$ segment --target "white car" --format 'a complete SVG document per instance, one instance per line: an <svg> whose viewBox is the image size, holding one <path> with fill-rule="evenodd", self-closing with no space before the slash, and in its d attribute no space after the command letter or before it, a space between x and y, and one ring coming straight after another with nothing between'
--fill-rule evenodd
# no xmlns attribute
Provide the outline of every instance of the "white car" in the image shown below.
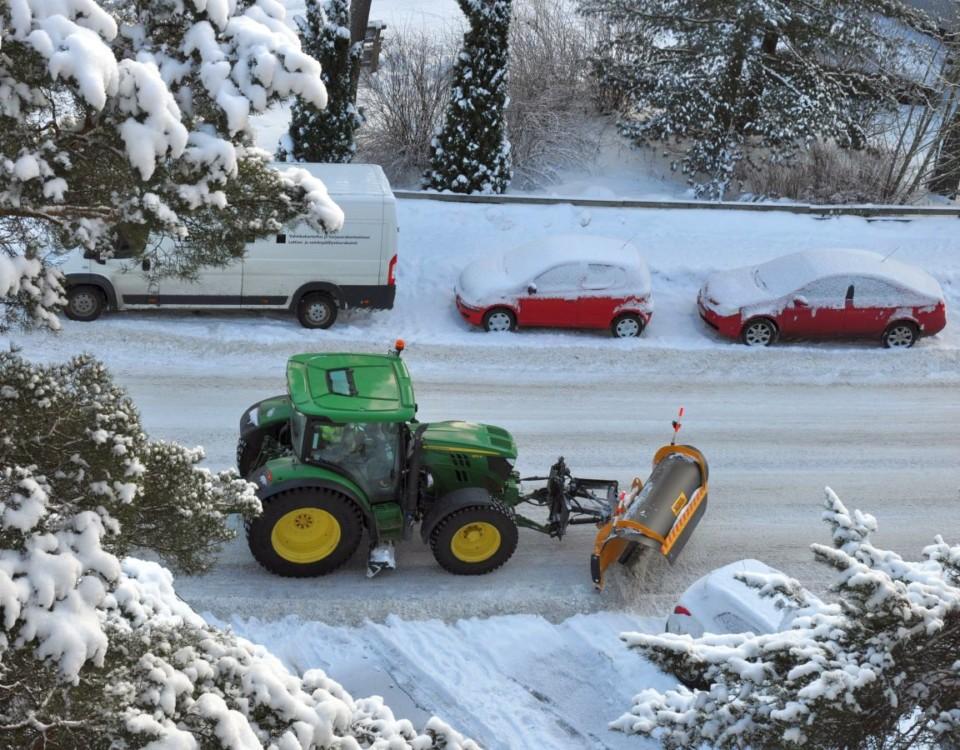
<svg viewBox="0 0 960 750"><path fill-rule="evenodd" d="M608 330L617 338L640 336L652 314L650 274L638 250L629 240L585 235L557 235L543 238L503 252L488 254L463 269L455 290L457 308L467 322L493 332L511 331L518 327L554 327Z"/></svg>
<svg viewBox="0 0 960 750"><path fill-rule="evenodd" d="M714 570L696 581L683 593L667 621L666 632L684 634L697 638L707 633L720 634L751 632L760 635L785 630L800 610L783 596L777 595L770 597L760 596L758 590L735 578L736 574L745 572L784 575L782 572L754 559L744 559ZM810 604L817 604L821 600L806 591Z"/></svg>

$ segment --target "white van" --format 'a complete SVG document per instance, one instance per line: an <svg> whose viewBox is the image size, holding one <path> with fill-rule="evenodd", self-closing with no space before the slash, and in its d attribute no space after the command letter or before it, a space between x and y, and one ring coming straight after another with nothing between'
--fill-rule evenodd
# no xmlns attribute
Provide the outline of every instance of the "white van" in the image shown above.
<svg viewBox="0 0 960 750"><path fill-rule="evenodd" d="M324 182L332 198L345 213L345 222L340 232L324 236L303 223L286 228L282 233L263 237L247 245L245 256L224 267L202 267L195 281L172 278L152 279L149 258L138 263L120 249L112 258L101 260L77 250L67 256L61 268L66 278L68 303L64 313L73 320L92 321L105 309L117 310L166 308L187 309L281 309L294 311L302 325L309 328L327 328L333 324L340 308L391 309L394 303L398 229L395 198L380 166L360 164L297 164Z"/></svg>

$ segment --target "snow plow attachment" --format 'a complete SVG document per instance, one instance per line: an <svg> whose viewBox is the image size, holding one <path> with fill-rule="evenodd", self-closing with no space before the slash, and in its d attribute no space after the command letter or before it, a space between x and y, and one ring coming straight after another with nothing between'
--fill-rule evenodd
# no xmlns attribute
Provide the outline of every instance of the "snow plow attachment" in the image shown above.
<svg viewBox="0 0 960 750"><path fill-rule="evenodd" d="M645 485L639 478L635 478L630 492L623 496L613 516L598 532L591 561L591 575L596 587L602 591L604 571L615 561L626 563L641 545L657 550L671 563L678 557L706 510L708 489L708 466L702 453L692 446L668 444L662 447L655 454L652 471Z"/></svg>

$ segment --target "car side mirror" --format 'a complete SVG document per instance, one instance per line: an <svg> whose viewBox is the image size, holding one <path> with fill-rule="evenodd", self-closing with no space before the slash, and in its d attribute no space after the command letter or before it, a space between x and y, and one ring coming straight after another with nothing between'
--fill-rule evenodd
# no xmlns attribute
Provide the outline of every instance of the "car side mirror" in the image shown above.
<svg viewBox="0 0 960 750"><path fill-rule="evenodd" d="M794 296L793 302L794 306L804 308L809 306L809 302L805 297L801 295Z"/></svg>
<svg viewBox="0 0 960 750"><path fill-rule="evenodd" d="M527 289L527 293L530 294L536 294L537 292L537 286L532 283L528 285Z"/></svg>

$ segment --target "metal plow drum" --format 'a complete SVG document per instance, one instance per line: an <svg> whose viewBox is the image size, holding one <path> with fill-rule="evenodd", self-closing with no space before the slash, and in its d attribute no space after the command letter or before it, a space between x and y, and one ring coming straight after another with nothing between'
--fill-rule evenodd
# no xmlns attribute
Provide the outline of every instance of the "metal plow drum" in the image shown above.
<svg viewBox="0 0 960 750"><path fill-rule="evenodd" d="M708 490L708 466L703 454L693 446L668 444L660 448L654 456L652 471L645 484L636 477L630 492L623 497L612 517L598 532L591 561L591 573L595 586L602 591L604 572L614 561L627 562L640 545L657 550L671 563L678 557L706 510Z"/></svg>

